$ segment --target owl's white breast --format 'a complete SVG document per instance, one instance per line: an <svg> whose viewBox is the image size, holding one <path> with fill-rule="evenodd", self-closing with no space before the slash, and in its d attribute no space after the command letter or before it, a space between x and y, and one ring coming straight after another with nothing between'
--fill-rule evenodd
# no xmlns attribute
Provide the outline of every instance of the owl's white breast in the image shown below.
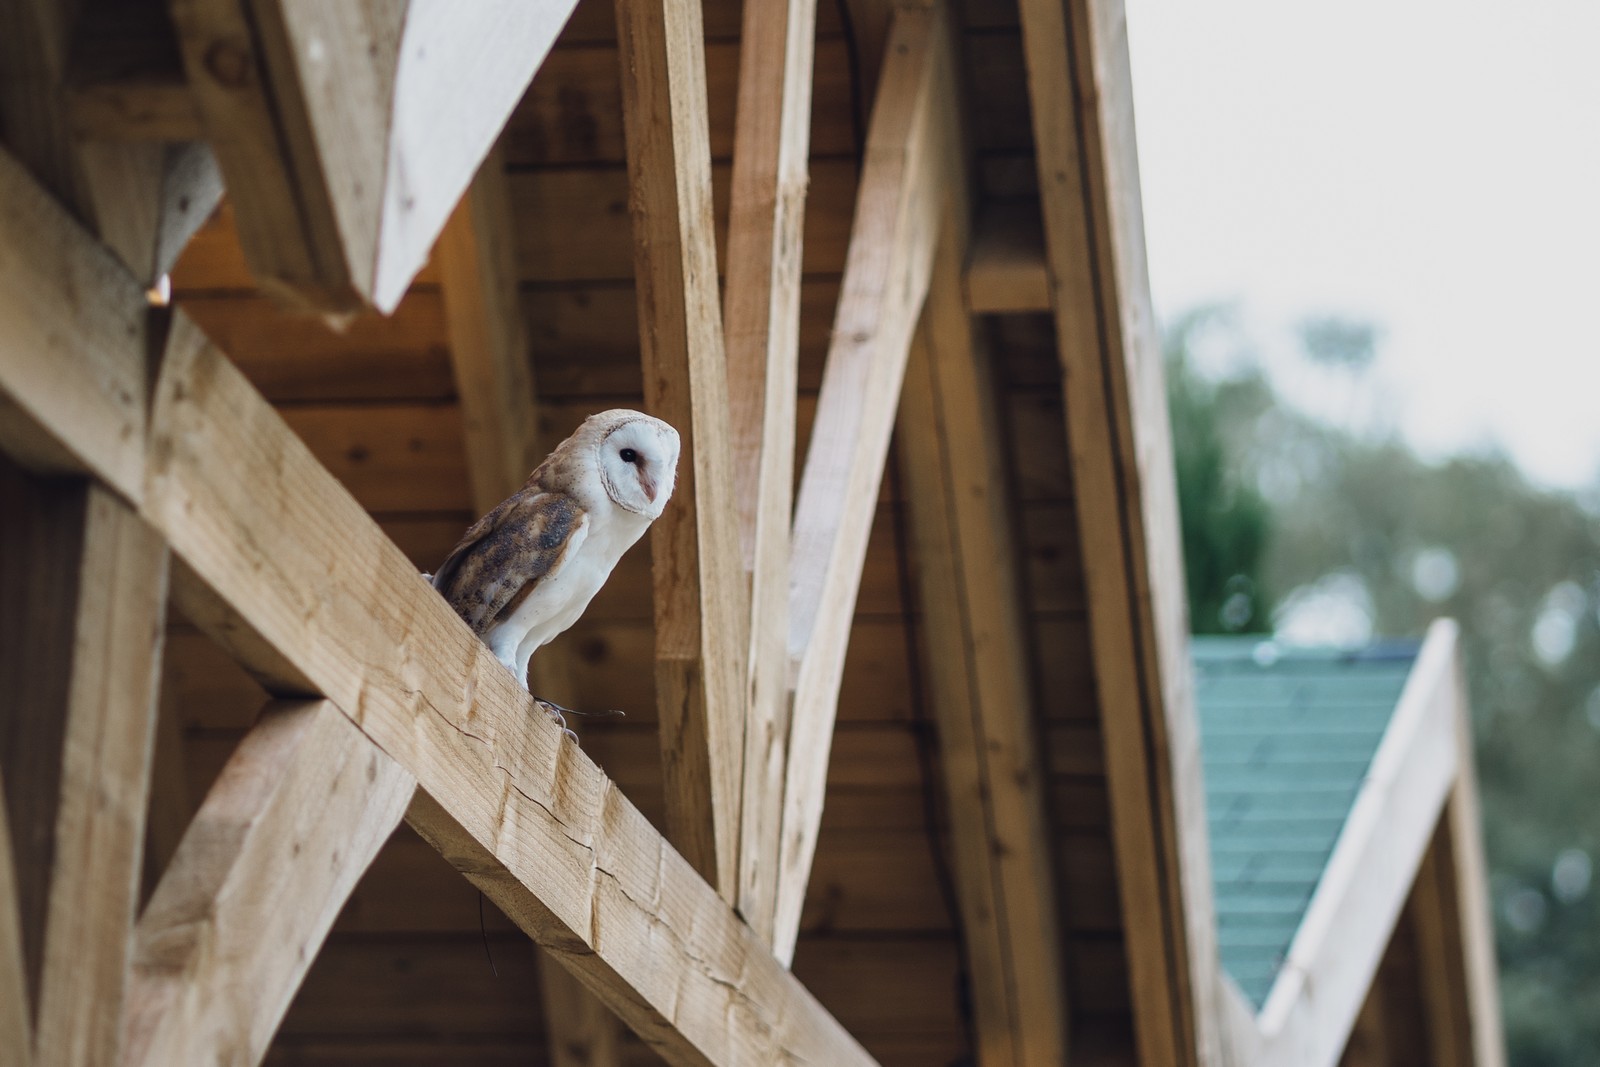
<svg viewBox="0 0 1600 1067"><path fill-rule="evenodd" d="M515 638L514 645L527 655L575 624L615 567L624 553L638 541L650 524L648 519L608 504L588 513L589 532L576 552L543 578L511 615L484 635L492 647L505 638Z"/></svg>

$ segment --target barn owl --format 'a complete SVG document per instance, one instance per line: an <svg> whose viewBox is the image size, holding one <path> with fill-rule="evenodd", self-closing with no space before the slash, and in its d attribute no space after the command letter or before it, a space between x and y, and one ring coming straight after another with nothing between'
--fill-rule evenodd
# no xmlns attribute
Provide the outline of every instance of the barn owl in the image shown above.
<svg viewBox="0 0 1600 1067"><path fill-rule="evenodd" d="M432 577L432 584L525 688L532 654L577 621L620 559L663 511L674 490L680 443L678 432L665 422L634 410L614 409L592 415L539 465L522 488L471 527ZM560 706L541 700L564 730Z"/></svg>

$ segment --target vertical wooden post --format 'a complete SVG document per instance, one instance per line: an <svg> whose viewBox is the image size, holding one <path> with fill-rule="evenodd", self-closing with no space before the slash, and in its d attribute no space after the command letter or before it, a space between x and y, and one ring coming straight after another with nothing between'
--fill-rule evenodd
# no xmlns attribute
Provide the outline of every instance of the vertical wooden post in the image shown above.
<svg viewBox="0 0 1600 1067"><path fill-rule="evenodd" d="M740 55L740 77L732 182L725 312L734 474L745 576L751 597L738 907L748 923L770 943L773 934L784 777L789 729L787 636L790 531L796 423L800 297L804 210L807 183L816 0L746 0Z"/></svg>
<svg viewBox="0 0 1600 1067"><path fill-rule="evenodd" d="M713 222L702 21L698 0L616 0L646 406L678 429L683 441L675 499L652 529L656 639L656 673L668 822L674 844L729 902L737 897L737 860L743 775L748 603L741 562L729 446L729 410Z"/></svg>
<svg viewBox="0 0 1600 1067"><path fill-rule="evenodd" d="M138 892L166 604L167 552L162 540L113 495L93 483L36 481L7 464L0 466L0 597L0 691L8 695L0 731L0 757L13 842L25 970L38 1064L103 1064L112 1062Z"/></svg>

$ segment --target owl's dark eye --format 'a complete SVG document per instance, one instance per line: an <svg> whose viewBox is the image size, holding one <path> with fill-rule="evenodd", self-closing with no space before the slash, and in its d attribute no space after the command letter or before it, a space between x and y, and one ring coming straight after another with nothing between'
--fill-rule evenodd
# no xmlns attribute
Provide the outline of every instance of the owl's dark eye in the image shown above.
<svg viewBox="0 0 1600 1067"><path fill-rule="evenodd" d="M633 448L625 448L620 451L620 458L626 463L633 464L637 462L639 458L638 454Z"/></svg>

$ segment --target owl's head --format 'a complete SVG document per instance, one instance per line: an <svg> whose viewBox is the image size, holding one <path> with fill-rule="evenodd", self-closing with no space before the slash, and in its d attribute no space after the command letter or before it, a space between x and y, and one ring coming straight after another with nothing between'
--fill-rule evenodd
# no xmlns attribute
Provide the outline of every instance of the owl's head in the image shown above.
<svg viewBox="0 0 1600 1067"><path fill-rule="evenodd" d="M667 423L639 412L625 409L614 409L591 417L588 421L600 431L596 448L597 466L606 494L618 506L652 520L661 514L674 490L680 447L679 433Z"/></svg>

